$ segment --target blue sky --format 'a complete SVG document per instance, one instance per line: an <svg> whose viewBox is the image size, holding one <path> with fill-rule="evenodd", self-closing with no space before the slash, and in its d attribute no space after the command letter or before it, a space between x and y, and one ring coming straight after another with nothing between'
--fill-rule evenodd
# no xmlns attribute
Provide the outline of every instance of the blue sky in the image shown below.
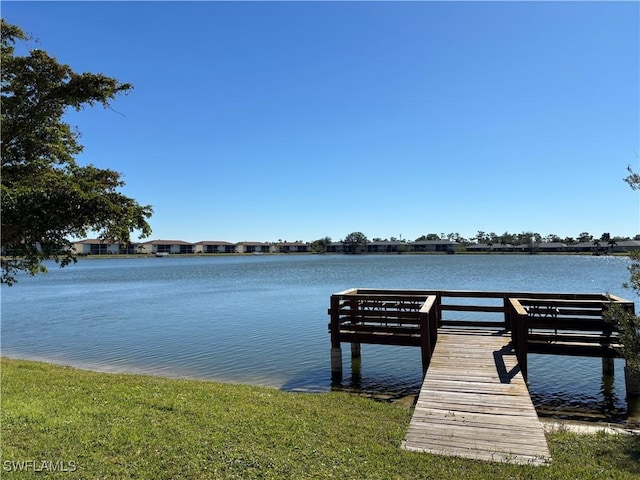
<svg viewBox="0 0 640 480"><path fill-rule="evenodd" d="M518 233L527 231L573 237L583 232L629 236L640 233L640 197L623 182L627 165L640 166L640 4L636 2L159 2L2 2L2 16L40 40L31 47L44 49L78 71L100 72L134 84L134 91L113 101L112 111L97 107L68 115L68 121L79 128L85 150L77 160L124 173L124 193L154 207L153 239L256 241L340 239L357 230L370 237L414 239L424 234L457 232L471 238L477 231Z"/></svg>

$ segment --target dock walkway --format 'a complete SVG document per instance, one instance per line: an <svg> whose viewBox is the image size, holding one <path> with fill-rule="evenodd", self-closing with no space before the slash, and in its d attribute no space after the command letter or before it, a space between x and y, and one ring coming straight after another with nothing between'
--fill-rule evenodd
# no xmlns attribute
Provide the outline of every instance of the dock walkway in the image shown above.
<svg viewBox="0 0 640 480"><path fill-rule="evenodd" d="M493 461L522 464L543 465L550 461L550 455L543 429L539 421L512 347L510 335L484 330L463 330L441 329L402 448L407 450Z"/></svg>

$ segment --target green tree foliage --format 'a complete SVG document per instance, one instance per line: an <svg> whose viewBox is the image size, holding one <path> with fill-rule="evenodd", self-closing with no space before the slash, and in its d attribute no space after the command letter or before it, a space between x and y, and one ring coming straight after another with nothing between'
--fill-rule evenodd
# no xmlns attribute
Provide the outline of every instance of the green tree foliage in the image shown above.
<svg viewBox="0 0 640 480"><path fill-rule="evenodd" d="M415 241L432 241L441 240L440 235L439 235L435 233L429 233L429 234L418 237Z"/></svg>
<svg viewBox="0 0 640 480"><path fill-rule="evenodd" d="M542 240L545 242L554 243L561 243L562 241L562 239L557 235L554 234L550 234Z"/></svg>
<svg viewBox="0 0 640 480"><path fill-rule="evenodd" d="M487 235L484 231L478 231L476 235L475 239L478 244L483 244L487 243L489 237Z"/></svg>
<svg viewBox="0 0 640 480"><path fill-rule="evenodd" d="M366 249L366 245L368 241L367 237L363 233L359 232L353 232L346 236L343 241L345 252L354 254L357 253L362 253Z"/></svg>
<svg viewBox="0 0 640 480"><path fill-rule="evenodd" d="M1 182L2 230L2 283L14 284L18 270L33 274L46 271L41 261L54 258L62 267L76 260L70 238L85 237L91 230L107 241L128 243L132 232L139 231L141 239L152 232L146 220L152 213L151 206L142 206L118 191L124 185L120 173L89 165L80 167L73 158L83 150L78 141L79 134L63 121L64 112L71 107L78 111L98 103L107 108L117 95L131 90L132 86L101 74L77 73L42 50L34 49L22 57L15 54L16 42L26 43L29 39L19 27L1 20L1 107L2 111L1 138L2 177Z"/></svg>
<svg viewBox="0 0 640 480"><path fill-rule="evenodd" d="M624 181L629 184L630 187L634 190L640 190L640 174L636 172L634 172L631 166L627 166L627 170L630 174L628 176L624 178Z"/></svg>
<svg viewBox="0 0 640 480"><path fill-rule="evenodd" d="M640 252L635 251L630 254L633 263L629 266L630 276L630 282L624 286L634 290L640 296ZM629 175L624 180L634 190L640 190L640 174L633 171L631 167L628 167Z"/></svg>
<svg viewBox="0 0 640 480"><path fill-rule="evenodd" d="M326 253L329 245L330 245L332 241L330 237L325 237L320 239L319 239L312 242L310 246L312 252L317 253Z"/></svg>
<svg viewBox="0 0 640 480"><path fill-rule="evenodd" d="M520 245L525 245L530 253L534 253L536 249L536 245L542 241L541 235L535 232L522 232L522 233L514 235L514 240L515 244Z"/></svg>
<svg viewBox="0 0 640 480"><path fill-rule="evenodd" d="M593 237L590 233L586 232L582 232L578 237L578 242L588 242L592 241Z"/></svg>
<svg viewBox="0 0 640 480"><path fill-rule="evenodd" d="M615 305L607 312L606 317L610 321L616 324L620 332L622 346L622 353L626 360L628 366L636 375L640 375L640 317ZM630 278L629 282L625 283L623 287L632 289L638 295L640 295L640 252L636 251L630 253L631 263L628 268L630 273ZM640 174L636 173L629 167L629 175L623 180L634 190L640 190Z"/></svg>
<svg viewBox="0 0 640 480"><path fill-rule="evenodd" d="M502 246L511 245L515 244L516 242L514 235L509 233L510 232L504 232L499 238L499 242Z"/></svg>
<svg viewBox="0 0 640 480"><path fill-rule="evenodd" d="M640 252L635 251L630 253L631 260L631 264L629 267L630 276L629 283L625 284L625 287L630 288L640 296ZM629 176L624 179L633 190L640 190L640 174L634 172L629 166ZM640 320L639 322L639 328L640 326Z"/></svg>

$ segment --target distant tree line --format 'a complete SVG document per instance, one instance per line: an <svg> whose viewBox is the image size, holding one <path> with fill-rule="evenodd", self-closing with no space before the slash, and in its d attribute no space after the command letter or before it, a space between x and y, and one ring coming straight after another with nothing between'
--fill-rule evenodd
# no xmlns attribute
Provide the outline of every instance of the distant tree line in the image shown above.
<svg viewBox="0 0 640 480"><path fill-rule="evenodd" d="M543 243L562 243L569 246L581 243L590 242L596 247L605 246L611 247L616 246L618 242L633 240L640 240L640 233L632 238L623 236L613 236L608 232L603 233L598 237L584 231L575 237L561 237L555 234L542 235L536 232L530 232L513 233L505 232L499 235L494 232L487 233L479 230L474 237L466 238L457 233L430 233L411 240L393 237L383 239L378 237L368 239L366 235L361 232L352 232L339 241L343 243L345 251L355 253L368 243L373 242L400 242L406 244L422 241L449 241L458 243L462 245L483 244L490 246L525 245L533 245ZM333 242L329 236L311 242L310 247L313 252L326 252L328 246Z"/></svg>

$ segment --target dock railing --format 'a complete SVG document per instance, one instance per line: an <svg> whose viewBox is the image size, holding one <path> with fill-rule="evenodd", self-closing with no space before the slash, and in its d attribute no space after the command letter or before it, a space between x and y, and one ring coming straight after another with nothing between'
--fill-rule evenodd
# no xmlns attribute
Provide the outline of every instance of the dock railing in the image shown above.
<svg viewBox="0 0 640 480"><path fill-rule="evenodd" d="M330 321L332 372L334 378L342 375L342 360L341 343L351 343L352 358L360 357L360 343L414 346L421 346L423 371L427 369L438 338L438 329L487 330L510 332L524 377L527 378L527 353L534 353L588 356L611 358L619 356L619 339L614 327L603 318L603 312L614 302L633 312L634 303L613 295L582 293L498 292L443 290L401 290L352 288L332 295L329 311Z"/></svg>
<svg viewBox="0 0 640 480"><path fill-rule="evenodd" d="M437 296L415 291L390 291L350 289L331 296L331 305L329 312L331 319L329 326L332 348L332 372L341 372L341 343L351 343L352 358L360 357L360 343L421 347L423 368L427 368L437 337L438 318L436 306Z"/></svg>
<svg viewBox="0 0 640 480"><path fill-rule="evenodd" d="M604 314L611 305L617 304L633 313L635 310L634 303L616 296L603 294L598 298L550 298L546 297L526 298L509 298L506 315L510 317L512 340L523 375L527 380L527 355L531 353L575 356L598 357L603 358L603 369L607 364L606 360L620 357L620 337L616 327L605 319Z"/></svg>

